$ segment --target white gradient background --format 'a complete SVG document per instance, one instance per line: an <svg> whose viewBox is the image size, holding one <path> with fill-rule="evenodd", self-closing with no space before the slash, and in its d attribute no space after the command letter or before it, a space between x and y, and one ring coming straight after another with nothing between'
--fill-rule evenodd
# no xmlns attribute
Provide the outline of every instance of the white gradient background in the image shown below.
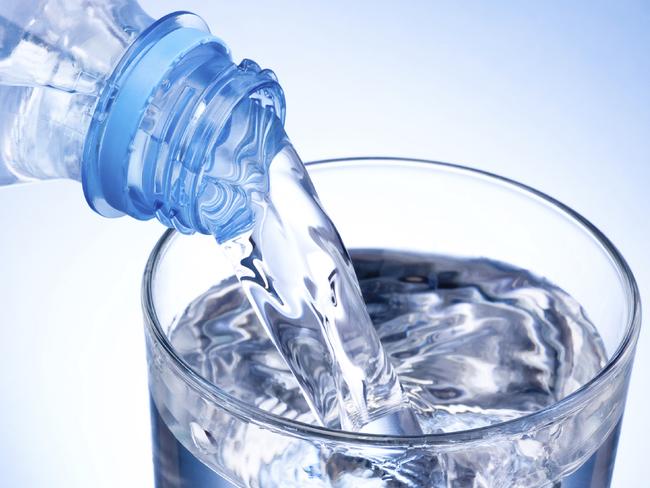
<svg viewBox="0 0 650 488"><path fill-rule="evenodd" d="M412 156L467 164L514 178L551 194L581 212L609 236L627 258L638 279L645 304L650 303L650 78L650 1L442 2L335 1L323 2L145 1L141 3L155 17L180 9L198 12L232 49L236 59L247 56L276 71L288 97L287 133L305 160L354 155ZM139 299L140 278L148 252L163 228L157 223L102 219L86 208L79 185L69 182L49 182L0 190L0 296L2 300L0 363L0 487L152 487L144 346ZM641 486L647 479L647 453L650 358L650 333L642 331L615 472L614 488Z"/></svg>

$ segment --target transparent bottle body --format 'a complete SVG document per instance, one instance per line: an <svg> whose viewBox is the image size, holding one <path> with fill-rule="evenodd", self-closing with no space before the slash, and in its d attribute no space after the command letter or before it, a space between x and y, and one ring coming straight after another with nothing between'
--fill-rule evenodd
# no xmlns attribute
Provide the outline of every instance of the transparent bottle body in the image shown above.
<svg viewBox="0 0 650 488"><path fill-rule="evenodd" d="M0 6L0 109L3 115L0 119L0 186L15 183L40 179L63 178L80 179L84 144L98 98L115 66L129 45L154 20L145 14L136 2L129 0L4 0Z"/></svg>

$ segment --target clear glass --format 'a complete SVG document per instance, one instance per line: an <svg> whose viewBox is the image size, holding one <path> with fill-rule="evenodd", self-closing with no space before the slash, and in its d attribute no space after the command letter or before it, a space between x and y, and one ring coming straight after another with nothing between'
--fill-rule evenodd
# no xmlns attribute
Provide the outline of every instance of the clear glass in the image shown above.
<svg viewBox="0 0 650 488"><path fill-rule="evenodd" d="M609 486L640 320L640 306L637 286L627 264L609 240L581 216L546 195L507 179L463 167L427 161L383 158L361 158L312 163L308 168L324 206L350 249L376 248L486 258L506 262L543 276L573 296L584 308L603 339L609 361L595 378L558 402L535 413L501 423L464 431L415 437L391 437L336 431L287 419L255 407L223 391L194 372L174 350L167 335L176 319L196 297L234 273L209 236L183 236L169 230L155 247L145 271L143 292L154 437L154 460L158 488L248 486L255 487L344 486L334 483L326 467L335 455L379 459L403 459L426 452L436 469L451 469L467 459L480 459L484 471L470 480L454 475L443 486L556 487L604 487ZM375 478L360 486L403 486ZM289 469L281 458L289 451L295 461ZM432 477L426 486L438 486Z"/></svg>

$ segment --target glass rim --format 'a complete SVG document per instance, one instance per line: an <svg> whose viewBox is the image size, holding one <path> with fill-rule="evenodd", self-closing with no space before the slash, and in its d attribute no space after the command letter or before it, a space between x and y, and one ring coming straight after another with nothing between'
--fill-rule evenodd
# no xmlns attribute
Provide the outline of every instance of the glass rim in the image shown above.
<svg viewBox="0 0 650 488"><path fill-rule="evenodd" d="M392 436L336 430L288 419L248 404L221 389L198 374L176 352L164 333L157 315L153 299L152 286L160 260L178 232L172 229L165 231L154 247L147 261L142 284L142 301L146 326L185 380L218 407L236 416L261 427L288 435L305 437L331 442L341 442L367 447L429 447L472 442L503 437L529 432L551 420L559 419L571 414L590 398L590 393L594 393L626 364L626 360L633 352L641 325L641 306L638 286L629 265L615 246L596 226L568 206L540 191L511 179L489 172L461 165L424 159L380 156L366 156L345 158L326 159L309 162L305 166L355 166L373 164L394 164L419 167L434 166L438 169L486 180L493 184L516 190L531 198L536 198L578 225L596 241L606 253L619 275L625 293L628 312L624 334L617 347L607 362L593 378L570 394L556 402L537 411L505 421L476 428L445 433L427 434L415 436Z"/></svg>

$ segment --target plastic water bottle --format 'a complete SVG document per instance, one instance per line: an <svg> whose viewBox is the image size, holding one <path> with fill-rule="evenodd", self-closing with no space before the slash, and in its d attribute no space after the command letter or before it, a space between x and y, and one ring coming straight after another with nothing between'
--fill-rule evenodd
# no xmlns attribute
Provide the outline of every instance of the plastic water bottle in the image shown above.
<svg viewBox="0 0 650 488"><path fill-rule="evenodd" d="M352 264L337 231L321 207L309 177L284 132L284 95L273 73L246 59L236 66L223 42L210 34L204 22L192 13L175 13L154 21L132 0L2 0L0 16L0 185L49 178L68 178L81 181L88 205L107 218L127 215L143 220L153 218L182 232L212 234L228 252L236 272L274 342L289 363L315 413L324 425L374 433L420 434L419 427L366 310Z"/></svg>
<svg viewBox="0 0 650 488"><path fill-rule="evenodd" d="M155 22L132 0L3 0L0 11L0 186L32 180L66 178L81 181L88 204L100 214L109 217L126 215L145 220L155 216L166 225L187 232L200 231L208 233L197 216L196 188L200 185L206 149L211 141L226 137L232 128L229 121L235 107L252 98L275 114L281 125L284 119L284 96L274 74L248 59L236 66L223 42L211 34L200 17L185 12L173 13ZM245 211L234 227L245 227Z"/></svg>

